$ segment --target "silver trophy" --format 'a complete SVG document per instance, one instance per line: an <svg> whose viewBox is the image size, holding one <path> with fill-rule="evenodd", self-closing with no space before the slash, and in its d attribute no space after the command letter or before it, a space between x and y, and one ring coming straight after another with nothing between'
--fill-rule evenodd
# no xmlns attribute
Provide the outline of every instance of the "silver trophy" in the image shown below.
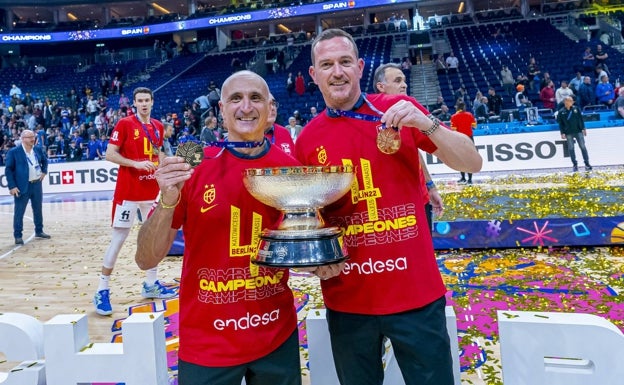
<svg viewBox="0 0 624 385"><path fill-rule="evenodd" d="M349 191L355 176L353 166L301 166L252 169L247 169L244 173L244 184L250 194L263 203L282 211L283 217L276 229L266 229L262 231L256 254L251 261L257 264L276 267L308 267L332 264L344 261L347 257L341 238L343 231L338 227L325 227L325 223L319 212L321 208L336 201Z"/></svg>

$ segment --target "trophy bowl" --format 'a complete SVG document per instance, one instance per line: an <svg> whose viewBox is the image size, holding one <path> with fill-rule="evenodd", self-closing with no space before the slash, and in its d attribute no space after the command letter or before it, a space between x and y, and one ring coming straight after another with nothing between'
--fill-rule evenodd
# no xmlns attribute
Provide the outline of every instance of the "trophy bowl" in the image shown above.
<svg viewBox="0 0 624 385"><path fill-rule="evenodd" d="M253 263L269 266L285 268L290 267L310 267L337 263L345 260L347 256L341 242L342 230L337 227L325 227L325 223L319 212L323 207L336 201L349 191L355 177L353 166L300 166L298 167L283 167L248 169L244 171L243 181L245 186L252 196L261 202L282 211L283 216L276 229L263 229L256 254L252 259Z"/></svg>

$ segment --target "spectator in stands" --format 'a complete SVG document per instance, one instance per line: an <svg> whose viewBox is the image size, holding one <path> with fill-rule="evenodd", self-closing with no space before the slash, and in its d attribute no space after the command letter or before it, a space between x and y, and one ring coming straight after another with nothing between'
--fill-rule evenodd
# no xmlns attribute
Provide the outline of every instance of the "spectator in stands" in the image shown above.
<svg viewBox="0 0 624 385"><path fill-rule="evenodd" d="M525 94L525 89L524 85L520 84L519 83L516 87L516 92L517 90L514 100L515 100L515 104L519 111L524 111L525 109L526 108L531 106L531 102Z"/></svg>
<svg viewBox="0 0 624 385"><path fill-rule="evenodd" d="M136 109L136 115L126 117L120 120L113 130L106 154L106 160L119 165L115 190L113 200L111 241L103 258L98 284L93 300L96 313L100 315L111 315L113 312L110 301L110 278L122 246L130 232L138 209L140 210L142 219L146 217L159 191L157 182L153 176L164 155L159 151L162 147L164 135L162 123L158 120L150 118L154 102L153 92L149 88L139 87L133 91L133 104ZM144 298L170 298L176 295L176 292L159 282L157 269L156 265L146 273L141 293Z"/></svg>
<svg viewBox="0 0 624 385"><path fill-rule="evenodd" d="M100 80L100 84L101 94L105 96L108 96L110 85L111 87L111 78L109 74L105 71L101 74Z"/></svg>
<svg viewBox="0 0 624 385"><path fill-rule="evenodd" d="M120 109L125 113L130 106L130 103L129 99L124 93L120 93L118 104Z"/></svg>
<svg viewBox="0 0 624 385"><path fill-rule="evenodd" d="M440 54L436 56L435 63L435 67L437 74L442 74L447 72L447 69L446 64L444 58L442 54Z"/></svg>
<svg viewBox="0 0 624 385"><path fill-rule="evenodd" d="M466 108L470 108L470 102L469 96L464 85L461 85L459 89L458 88L454 95L455 101L455 106L459 100L463 101Z"/></svg>
<svg viewBox="0 0 624 385"><path fill-rule="evenodd" d="M318 114L317 108L315 106L311 106L310 108L310 112L308 117L307 118L307 122L308 122L317 116Z"/></svg>
<svg viewBox="0 0 624 385"><path fill-rule="evenodd" d="M442 95L438 95L438 96L435 103L430 105L427 107L430 112L435 115L438 115L436 114L440 113L441 106L445 104L444 99Z"/></svg>
<svg viewBox="0 0 624 385"><path fill-rule="evenodd" d="M620 87L618 93L618 97L615 102L614 105L615 111L615 115L617 119L624 119L624 87Z"/></svg>
<svg viewBox="0 0 624 385"><path fill-rule="evenodd" d="M596 77L595 79L596 83L600 83L601 80L603 76L607 75L608 76L607 72L603 69L601 65L597 65L595 68Z"/></svg>
<svg viewBox="0 0 624 385"><path fill-rule="evenodd" d="M207 97L209 101L210 106L213 110L215 116L219 116L219 101L221 96L221 92L219 88L214 81L210 81L208 89L208 93Z"/></svg>
<svg viewBox="0 0 624 385"><path fill-rule="evenodd" d="M587 134L584 124L583 117L579 108L574 105L574 98L571 96L567 96L564 100L564 107L559 110L557 116L557 121L559 125L561 136L561 138L566 140L568 149L573 166L573 171L578 171L578 166L575 154L574 143L576 142L581 150L585 166L585 171L591 171L592 167L589 162L588 152L587 151L584 138Z"/></svg>
<svg viewBox="0 0 624 385"><path fill-rule="evenodd" d="M578 97L579 101L579 105L581 109L589 105L594 105L596 101L595 93L591 78L588 76L583 76L583 82L579 89Z"/></svg>
<svg viewBox="0 0 624 385"><path fill-rule="evenodd" d="M20 88L15 84L12 84L10 91L9 89L9 94L10 98L13 98L17 96L17 97L21 99L22 97L22 92Z"/></svg>
<svg viewBox="0 0 624 385"><path fill-rule="evenodd" d="M556 90L555 95L556 100L557 104L557 109L559 109L563 107L563 100L568 96L574 96L574 92L568 87L568 85L567 81L561 81L560 87Z"/></svg>
<svg viewBox="0 0 624 385"><path fill-rule="evenodd" d="M484 96L482 96L479 106L475 109L475 115L474 113L476 120L480 123L489 121L490 113L488 105L488 98Z"/></svg>
<svg viewBox="0 0 624 385"><path fill-rule="evenodd" d="M306 83L305 80L301 71L298 71L298 73L295 79L295 92L300 96L301 96L305 93L306 85L305 87Z"/></svg>
<svg viewBox="0 0 624 385"><path fill-rule="evenodd" d="M412 63L409 57L404 57L402 62L401 65L401 69L404 71L411 71L412 65Z"/></svg>
<svg viewBox="0 0 624 385"><path fill-rule="evenodd" d="M74 162L82 160L83 153L81 147L77 145L76 141L71 139L66 159L67 162Z"/></svg>
<svg viewBox="0 0 624 385"><path fill-rule="evenodd" d="M508 97L512 97L514 94L515 81L514 80L513 75L511 71L507 66L508 65L503 65L501 70L500 72L501 78L501 82L504 90Z"/></svg>
<svg viewBox="0 0 624 385"><path fill-rule="evenodd" d="M600 83L596 87L596 96L599 103L604 105L608 107L611 107L615 99L614 87L609 81L608 75L602 75Z"/></svg>
<svg viewBox="0 0 624 385"><path fill-rule="evenodd" d="M297 120L294 116L290 116L288 120L288 124L284 128L288 131L292 138L295 143L300 133L303 128L301 125L297 124Z"/></svg>
<svg viewBox="0 0 624 385"><path fill-rule="evenodd" d="M172 156L174 155L172 145L172 139L174 131L173 125L171 122L165 121L163 122L164 134L163 149L165 156Z"/></svg>
<svg viewBox="0 0 624 385"><path fill-rule="evenodd" d="M207 384L240 384L244 377L247 384L278 384L301 385L301 376L295 311L292 292L288 284L288 269L275 269L252 265L249 251L233 256L233 240L239 236L242 243L260 236L260 230L280 219L280 212L252 198L243 185L241 174L245 168L256 167L294 166L301 164L263 139L270 108L268 85L261 77L249 71L242 71L234 74L223 82L223 97L221 107L233 143L249 142L261 143L261 146L224 149L221 156L214 156L192 170L180 157L166 157L156 172L156 179L161 189L160 198L151 215L140 229L135 259L140 268L145 270L154 266L164 259L179 229L183 229L185 241L184 260L181 274L180 339L178 378L180 384L192 385ZM209 299L202 298L206 288L202 282L240 279L244 282L257 282L260 277L267 285L243 285L234 296L224 292ZM202 198L209 191L207 185L220 192L211 203L215 210L190 210L193 206L206 204ZM245 327L229 328L222 319L257 318L265 314L266 322L252 321ZM241 120L239 116L256 116L253 120ZM263 343L248 343L254 339Z"/></svg>
<svg viewBox="0 0 624 385"><path fill-rule="evenodd" d="M476 91L475 97L472 104L472 111L474 115L476 115L476 111L482 103L483 95L481 91L479 90Z"/></svg>
<svg viewBox="0 0 624 385"><path fill-rule="evenodd" d="M541 71L536 61L535 57L530 57L529 62L527 69L527 75L526 75L529 82L529 87L532 91L535 87L536 89L535 82L539 83Z"/></svg>
<svg viewBox="0 0 624 385"><path fill-rule="evenodd" d="M449 73L456 73L458 70L459 65L459 61L457 57L455 56L453 51L451 51L445 61L446 66Z"/></svg>
<svg viewBox="0 0 624 385"><path fill-rule="evenodd" d="M569 85L570 89L574 92L575 95L578 95L578 92L582 83L583 83L583 77L582 73L577 71L575 76L574 78L570 80Z"/></svg>
<svg viewBox="0 0 624 385"><path fill-rule="evenodd" d="M551 77L549 72L545 72L542 74L542 78L540 82L540 87L538 91L540 91L545 87L547 86L550 81L552 81Z"/></svg>
<svg viewBox="0 0 624 385"><path fill-rule="evenodd" d="M599 65L604 69L607 74L609 74L609 68L606 61L609 57L607 52L603 51L602 45L598 44L596 47L596 53L594 54L595 60L595 65Z"/></svg>
<svg viewBox="0 0 624 385"><path fill-rule="evenodd" d="M204 119L204 125L201 130L199 140L205 143L213 142L217 140L216 137L215 132L217 128L217 118L214 116L210 116Z"/></svg>
<svg viewBox="0 0 624 385"><path fill-rule="evenodd" d="M554 88L554 82L551 80L549 80L546 86L541 89L540 94L540 101L542 102L543 108L555 110L556 108L556 92Z"/></svg>
<svg viewBox="0 0 624 385"><path fill-rule="evenodd" d="M106 151L108 146L109 140L107 134L102 133L100 137L98 149L98 158L101 159L105 159L106 155Z"/></svg>
<svg viewBox="0 0 624 385"><path fill-rule="evenodd" d="M201 94L201 95L196 98L195 97L194 103L198 103L197 104L199 108L200 115L202 115L211 107L210 102L206 94Z"/></svg>
<svg viewBox="0 0 624 385"><path fill-rule="evenodd" d="M90 135L90 139L87 143L87 160L93 160L100 159L99 157L99 153L100 143L95 133Z"/></svg>
<svg viewBox="0 0 624 385"><path fill-rule="evenodd" d="M442 104L440 108L439 113L435 114L436 118L444 122L449 122L451 118L452 115L450 114L448 106L446 104Z"/></svg>
<svg viewBox="0 0 624 385"><path fill-rule="evenodd" d="M292 92L294 91L295 87L295 85L293 77L292 72L289 72L289 73L286 80L286 88L288 95L289 98L292 97Z"/></svg>
<svg viewBox="0 0 624 385"><path fill-rule="evenodd" d="M582 72L585 74L591 73L592 71L595 67L595 58L591 50L591 47L586 47L583 53L582 60Z"/></svg>
<svg viewBox="0 0 624 385"><path fill-rule="evenodd" d="M500 116L501 111L503 103L501 96L497 94L494 87L489 87L488 92L488 107L490 116Z"/></svg>

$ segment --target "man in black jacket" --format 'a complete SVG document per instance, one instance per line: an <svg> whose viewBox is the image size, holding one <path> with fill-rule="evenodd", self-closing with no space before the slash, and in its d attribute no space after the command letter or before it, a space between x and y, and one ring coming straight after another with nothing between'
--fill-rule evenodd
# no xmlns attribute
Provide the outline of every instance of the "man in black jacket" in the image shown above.
<svg viewBox="0 0 624 385"><path fill-rule="evenodd" d="M578 167L575 152L574 145L575 139L581 150L585 166L585 170L589 171L593 169L589 162L588 153L585 144L584 138L587 134L584 124L583 118L579 108L574 105L574 100L572 96L566 96L564 99L564 107L558 111L557 121L560 129L562 139L566 139L569 153L573 166L573 171L578 171Z"/></svg>

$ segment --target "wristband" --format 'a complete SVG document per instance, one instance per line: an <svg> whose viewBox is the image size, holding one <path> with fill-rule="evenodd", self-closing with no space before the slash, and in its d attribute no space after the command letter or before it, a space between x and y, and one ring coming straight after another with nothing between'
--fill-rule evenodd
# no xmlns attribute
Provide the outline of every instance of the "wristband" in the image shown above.
<svg viewBox="0 0 624 385"><path fill-rule="evenodd" d="M159 202L160 206L164 209L172 209L174 208L180 203L181 199L181 193L179 193L177 201L172 205L168 205L164 203L162 194L160 195Z"/></svg>
<svg viewBox="0 0 624 385"><path fill-rule="evenodd" d="M436 188L436 187L433 181L431 180L432 181L427 181L426 184L427 189L430 190L434 188Z"/></svg>
<svg viewBox="0 0 624 385"><path fill-rule="evenodd" d="M427 130L425 131L421 131L425 136L429 136L431 135L439 128L440 124L440 120L436 118L432 115L428 115L428 116L433 122L432 126Z"/></svg>

